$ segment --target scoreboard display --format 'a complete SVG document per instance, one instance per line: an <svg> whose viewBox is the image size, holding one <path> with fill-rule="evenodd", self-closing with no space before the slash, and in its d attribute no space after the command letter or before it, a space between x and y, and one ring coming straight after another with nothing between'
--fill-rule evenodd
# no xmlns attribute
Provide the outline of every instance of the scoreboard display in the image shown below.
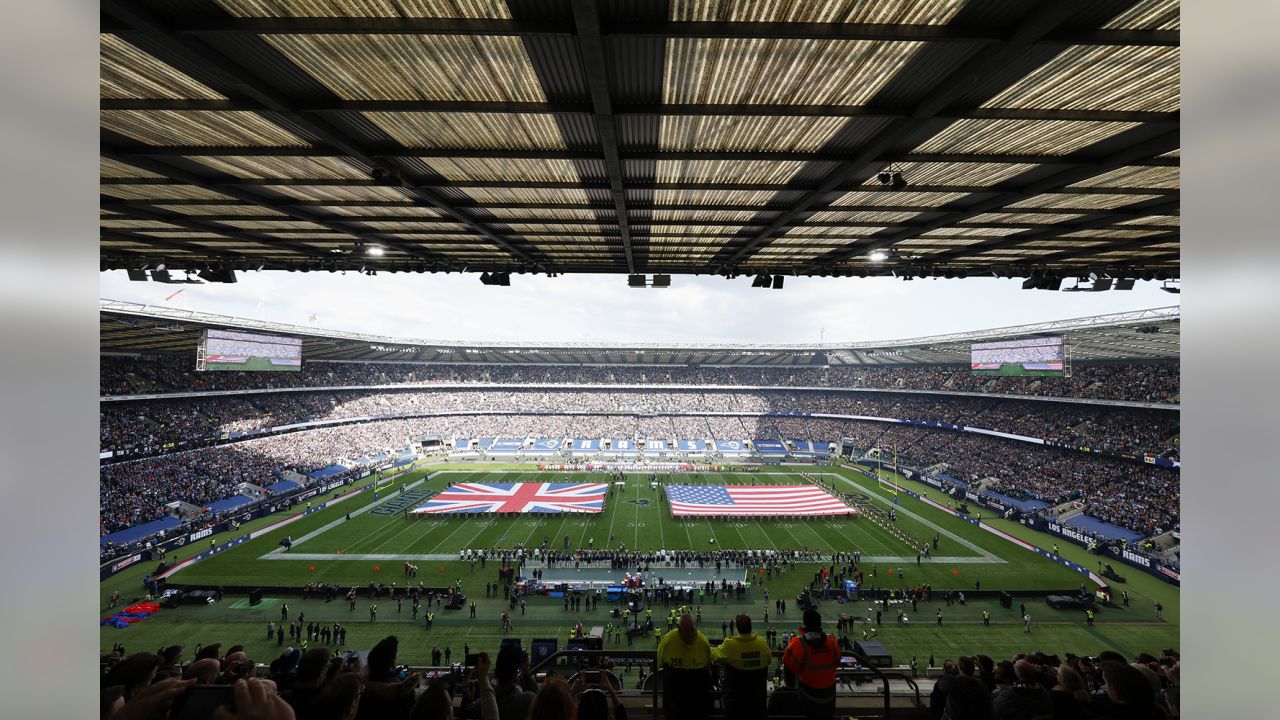
<svg viewBox="0 0 1280 720"><path fill-rule="evenodd" d="M971 372L975 375L1060 377L1064 375L1064 338L1060 336L1046 336L1035 338L977 343L971 344Z"/></svg>
<svg viewBox="0 0 1280 720"><path fill-rule="evenodd" d="M208 328L204 333L201 345L202 362L198 369L210 371L300 371L302 362L301 351L302 340L298 338Z"/></svg>

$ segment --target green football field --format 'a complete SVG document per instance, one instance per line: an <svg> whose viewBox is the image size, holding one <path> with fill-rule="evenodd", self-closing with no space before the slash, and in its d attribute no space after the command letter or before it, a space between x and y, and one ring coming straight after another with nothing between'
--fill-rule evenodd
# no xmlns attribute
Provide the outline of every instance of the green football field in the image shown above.
<svg viewBox="0 0 1280 720"><path fill-rule="evenodd" d="M861 550L868 589L930 583L936 592L933 603L920 603L907 624L896 624L888 612L874 632L899 662L981 652L1000 658L1030 650L1089 654L1112 648L1130 656L1178 646L1177 590L1133 569L1116 591L1128 589L1131 607L1101 610L1094 627L1088 627L1081 612L1052 610L1038 597L1022 596L1033 619L1031 633L1024 632L1017 605L1007 610L991 599L946 606L941 590L1005 589L1011 592L1078 588L1083 576L904 494L898 495L863 475L834 467L807 470L882 518L754 520L675 520L645 473L627 474L624 488L608 497L604 512L589 516L516 517L406 516L399 507L415 507L450 482L566 481L566 473L538 473L521 466L467 464L416 471L373 492L362 493L176 573L170 582L212 586L302 586L312 582L367 586L371 581L404 586L403 562L419 565L418 580L431 587L457 582L478 605L477 619L462 611L437 610L433 630L411 621L409 607L379 598L376 622L370 618L368 597L361 597L353 613L345 602L267 597L261 605L250 607L243 593L229 593L220 604L167 609L126 629L101 628L103 650L120 641L129 649L154 649L166 644L244 644L253 658L267 662L281 651L274 640L266 640L266 622L279 619L281 602L287 602L292 615L305 610L307 619L348 626L348 648L367 649L387 634L399 635L401 661L426 664L433 646L448 647L460 658L464 643L475 649L496 649L500 637L499 614L508 608L503 599L485 597L485 582L496 580L499 563L473 564L458 561L459 550L537 546L546 538L558 550L568 535L571 546L685 549ZM763 626L765 587L770 591L769 623L783 633L800 623L793 601L822 565L801 562L785 573L753 578L748 599L703 605L703 630L718 639L722 622L743 611ZM581 619L587 627L609 623L604 602L595 612L568 613L559 599L530 598L524 615L516 608L512 634L524 639L558 637L563 647L567 628ZM798 472L677 474L672 483L806 483ZM101 584L102 616L108 615L107 598L117 588L127 601L137 596L154 561L118 574ZM828 621L841 614L875 619L868 602L823 602L821 610ZM1047 549L1055 540L1005 520L989 523ZM1063 557L1091 567L1098 560L1080 548L1059 541ZM940 539L932 558L916 559L915 542L930 541ZM239 535L284 518L284 513L243 525ZM568 473L569 481L605 482L604 474ZM772 600L789 599L788 615L778 616ZM1165 606L1165 619L1157 619L1152 607L1157 600ZM286 534L295 542L287 553L277 545ZM982 609L991 610L992 626L981 625ZM744 570L725 570L729 580L743 579ZM894 507L897 522L882 517Z"/></svg>
<svg viewBox="0 0 1280 720"><path fill-rule="evenodd" d="M1059 377L1063 376L1064 372L1060 370L1031 370L1024 368L1020 363L1005 363L997 370L973 370L971 374L982 376L1016 376L1039 377Z"/></svg>
<svg viewBox="0 0 1280 720"><path fill-rule="evenodd" d="M293 366L273 364L268 357L248 357L244 363L224 362L210 362L206 361L204 369L210 371L300 371L301 367L297 365Z"/></svg>

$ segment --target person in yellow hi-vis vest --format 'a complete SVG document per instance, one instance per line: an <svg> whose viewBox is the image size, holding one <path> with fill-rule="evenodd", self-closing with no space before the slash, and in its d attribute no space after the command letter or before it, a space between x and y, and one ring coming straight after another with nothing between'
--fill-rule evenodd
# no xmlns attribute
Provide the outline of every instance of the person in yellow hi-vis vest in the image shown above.
<svg viewBox="0 0 1280 720"><path fill-rule="evenodd" d="M762 720L766 715L768 669L772 659L770 647L764 639L753 633L751 619L747 614L740 614L735 619L737 634L726 639L712 649L712 660L725 667L723 699L724 714L737 720Z"/></svg>
<svg viewBox="0 0 1280 720"><path fill-rule="evenodd" d="M711 646L706 636L697 630L691 615L686 613L681 616L678 627L660 638L657 653L657 663L663 674L663 713L667 720L703 720L712 713L710 668L711 662Z"/></svg>

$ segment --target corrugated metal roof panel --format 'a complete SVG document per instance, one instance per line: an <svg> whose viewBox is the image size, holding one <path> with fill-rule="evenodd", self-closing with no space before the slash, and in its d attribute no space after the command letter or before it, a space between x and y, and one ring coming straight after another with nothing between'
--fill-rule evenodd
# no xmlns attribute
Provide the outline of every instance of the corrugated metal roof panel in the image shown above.
<svg viewBox="0 0 1280 720"><path fill-rule="evenodd" d="M870 224L846 227L792 227L782 236L790 241L804 238L855 237L868 237L887 228L883 226Z"/></svg>
<svg viewBox="0 0 1280 720"><path fill-rule="evenodd" d="M1136 195L1126 194L1122 195L1061 193L1051 193L1036 196L1011 204L1009 208L1049 208L1062 207L1103 210L1114 209L1158 197L1158 195Z"/></svg>
<svg viewBox="0 0 1280 720"><path fill-rule="evenodd" d="M177 184L165 185L112 185L103 182L99 190L104 194L121 199L130 200L223 200L230 202L234 201L232 197L201 187Z"/></svg>
<svg viewBox="0 0 1280 720"><path fill-rule="evenodd" d="M180 226L165 222L149 220L103 218L100 221L100 227L116 229L179 229Z"/></svg>
<svg viewBox="0 0 1280 720"><path fill-rule="evenodd" d="M654 209L652 215L654 220L663 221L677 221L696 222L703 221L726 222L749 222L758 216L757 212L745 211L735 211L708 209L687 210Z"/></svg>
<svg viewBox="0 0 1280 720"><path fill-rule="evenodd" d="M1067 188L1084 187L1128 187L1162 189L1178 189L1180 181L1180 167L1159 167L1125 166L1070 185Z"/></svg>
<svg viewBox="0 0 1280 720"><path fill-rule="evenodd" d="M308 145L303 139L264 119L256 112L238 111L103 110L100 114L102 127L146 144L166 146L223 146L244 147L263 146L274 147L281 146L300 147Z"/></svg>
<svg viewBox="0 0 1280 720"><path fill-rule="evenodd" d="M348 201L375 200L400 201L411 199L406 193L396 188L380 186L345 186L269 185L264 188L297 200L325 200Z"/></svg>
<svg viewBox="0 0 1280 720"><path fill-rule="evenodd" d="M105 178L160 178L164 176L109 158L100 157L100 177Z"/></svg>
<svg viewBox="0 0 1280 720"><path fill-rule="evenodd" d="M655 204L685 205L693 207L713 207L717 205L752 204L764 205L771 202L775 196L774 192L746 190L717 190L684 189L680 190L653 190Z"/></svg>
<svg viewBox="0 0 1280 720"><path fill-rule="evenodd" d="M856 105L865 103L922 47L924 43L830 40L740 39L694 39L676 38L668 41L663 92L664 103L733 104L807 104Z"/></svg>
<svg viewBox="0 0 1280 720"><path fill-rule="evenodd" d="M226 99L222 95L178 70L130 44L115 35L105 33L100 35L100 98L184 99Z"/></svg>
<svg viewBox="0 0 1280 720"><path fill-rule="evenodd" d="M924 238L936 236L962 236L1001 237L1025 231L1019 228L975 228L953 227L944 227L922 233L920 237Z"/></svg>
<svg viewBox="0 0 1280 720"><path fill-rule="evenodd" d="M422 158L424 162L441 176L450 181L480 181L493 180L578 182L580 178L573 161L557 159L536 159L522 158L506 159L484 158Z"/></svg>
<svg viewBox="0 0 1280 720"><path fill-rule="evenodd" d="M1173 30L1180 30L1180 0L1145 0L1136 4L1103 26L1110 29Z"/></svg>
<svg viewBox="0 0 1280 720"><path fill-rule="evenodd" d="M255 205L239 204L215 205L158 205L157 208L166 211L189 216L218 215L272 215L284 217L285 213L269 208Z"/></svg>
<svg viewBox="0 0 1280 720"><path fill-rule="evenodd" d="M569 204L585 203L589 202L587 194L583 189L575 188L545 189L521 188L458 188L476 202L481 204L494 203L530 203L549 202Z"/></svg>
<svg viewBox="0 0 1280 720"><path fill-rule="evenodd" d="M558 220L597 220L597 211L589 209L518 209L494 208L487 211L496 218L519 220L533 220L537 219Z"/></svg>
<svg viewBox="0 0 1280 720"><path fill-rule="evenodd" d="M416 232L429 233L443 233L447 231L465 231L471 229L462 223L446 222L434 222L428 223L393 221L361 221L359 225L370 230L379 231L412 233Z"/></svg>
<svg viewBox="0 0 1280 720"><path fill-rule="evenodd" d="M808 220L816 222L850 222L873 223L899 223L916 217L921 213L902 211L889 212L883 211L821 211L810 216Z"/></svg>
<svg viewBox="0 0 1280 720"><path fill-rule="evenodd" d="M1028 164L996 163L947 163L930 162L926 163L901 163L897 164L908 184L943 185L978 185L989 186L1017 176L1039 166ZM879 180L873 176L864 181L864 185L880 187Z"/></svg>
<svg viewBox="0 0 1280 720"><path fill-rule="evenodd" d="M739 0L671 0L670 19L681 21L722 22L782 22L939 25L947 23L964 4L966 0L901 0L897 2L884 2L849 0L770 0L762 2L743 2Z"/></svg>
<svg viewBox="0 0 1280 720"><path fill-rule="evenodd" d="M434 208L414 205L392 207L376 206L368 207L346 206L319 206L315 210L329 214L352 217L357 217L375 215L408 215L426 217L441 217L441 212Z"/></svg>
<svg viewBox="0 0 1280 720"><path fill-rule="evenodd" d="M271 221L258 221L226 220L217 222L226 226L244 230L293 230L297 231L306 230L323 231L329 229L322 225L306 221L291 220Z"/></svg>
<svg viewBox="0 0 1280 720"><path fill-rule="evenodd" d="M231 14L242 17L388 17L506 19L511 17L506 2L502 0L214 0Z"/></svg>
<svg viewBox="0 0 1280 720"><path fill-rule="evenodd" d="M1004 223L1021 223L1038 225L1064 222L1082 217L1080 214L1056 213L1016 213L994 212L981 214L963 221L967 223L983 223L987 222Z"/></svg>
<svg viewBox="0 0 1280 720"><path fill-rule="evenodd" d="M1177 111L1180 107L1179 47L1154 47L1072 46L986 102L983 107L1111 110L1116 111Z"/></svg>
<svg viewBox="0 0 1280 720"><path fill-rule="evenodd" d="M411 148L523 149L567 149L555 118L544 114L490 113L437 113L369 112L366 117L402 145Z"/></svg>
<svg viewBox="0 0 1280 720"><path fill-rule="evenodd" d="M797 161L741 161L695 160L661 161L657 162L656 182L761 183L787 183L805 164Z"/></svg>
<svg viewBox="0 0 1280 720"><path fill-rule="evenodd" d="M832 207L900 205L920 206L922 211L941 206L949 202L965 197L965 193L917 192L913 192L909 190L903 191L872 190L848 192L831 203Z"/></svg>
<svg viewBox="0 0 1280 720"><path fill-rule="evenodd" d="M729 116L663 116L660 130L659 145L661 149L675 151L754 151L758 150L807 152L818 151L845 123L845 119L837 117L791 117L781 116L759 117Z"/></svg>
<svg viewBox="0 0 1280 720"><path fill-rule="evenodd" d="M1005 154L1065 155L1138 126L1135 122L1103 122L1014 120L961 119L916 148L916 152Z"/></svg>
<svg viewBox="0 0 1280 720"><path fill-rule="evenodd" d="M329 179L364 179L369 176L363 169L336 157L240 156L229 155L216 157L204 156L190 156L185 159L240 178L253 179L287 179L292 178L312 180Z"/></svg>
<svg viewBox="0 0 1280 720"><path fill-rule="evenodd" d="M267 41L343 99L516 101L544 102L546 98L520 38L505 36L377 35L274 35L266 37Z"/></svg>

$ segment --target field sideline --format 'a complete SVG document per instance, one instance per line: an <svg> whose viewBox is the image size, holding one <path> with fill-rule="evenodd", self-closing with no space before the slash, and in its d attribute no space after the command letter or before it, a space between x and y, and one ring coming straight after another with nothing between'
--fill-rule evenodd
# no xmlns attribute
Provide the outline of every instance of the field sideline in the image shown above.
<svg viewBox="0 0 1280 720"><path fill-rule="evenodd" d="M459 549L539 545L546 536L557 549L568 534L572 546L606 547L611 533L629 549L802 549L862 551L868 587L901 587L895 571L902 567L909 585L928 582L936 589L972 590L979 580L983 589L1031 590L1076 588L1084 577L903 494L897 500L898 528L923 541L941 536L934 558L917 563L912 549L867 518L802 521L676 521L648 483L648 473L628 473L622 494L609 496L604 512L587 518L408 517L374 512L397 499L402 483L408 493L439 490L451 481L564 481L566 473L538 473L522 466L464 464L415 471L378 493L366 492L176 573L171 582L217 586L299 586L318 581L347 587L375 582L404 584L402 558L412 558L421 568L418 580L429 586L462 581L464 590L479 604L477 621L461 613L439 611L433 631L409 623L408 603L398 614L394 603L380 599L377 622L370 622L367 598L361 598L353 614L345 604L284 598L293 612L304 609L309 619L350 623L349 647L365 650L388 632L401 636L401 660L425 664L432 645L496 646L500 634L496 617L507 604L484 596L484 582L496 579L497 565L472 568L456 560ZM1081 614L1051 610L1038 598L1025 598L1033 620L1032 647L1013 611L985 601L947 607L936 592L934 603L922 603L906 625L895 625L889 612L877 634L900 662L912 655L950 657L963 651L1005 656L1030 649L1091 654L1110 647L1129 654L1178 646L1177 590L1131 570L1128 588L1131 608L1100 611L1096 627L1086 627ZM150 648L173 642L245 643L254 658L269 661L280 649L265 640L265 621L279 619L280 598L269 598L253 609L237 594L216 605L166 610L125 630L100 629L104 650L117 641ZM553 600L531 597L526 617L515 616L515 634L524 638L565 636L564 627L578 619ZM884 510L894 506L894 493L862 475L836 468L808 468L808 473L836 475L836 488ZM719 638L721 621L745 610L761 623L764 606L758 587L748 600L703 609L707 635ZM671 482L803 482L798 472L780 468L778 473L675 475ZM103 614L112 589L131 600L154 563L144 563L101 583ZM817 564L797 564L794 570L767 581L772 598L791 598L811 580ZM830 621L837 613L868 616L866 602L839 606L827 601L822 610ZM1007 527L996 525L1046 549L1054 541L1015 524ZM1090 567L1097 559L1063 541L1063 556ZM771 623L782 631L799 623L797 612L779 619L770 602ZM603 625L608 621L604 609L582 615L585 625ZM239 535L282 518L282 514L244 525ZM602 474L568 473L571 481L602 481ZM287 534L296 541L291 552L280 553L277 542ZM1166 606L1165 621L1155 620L1151 605L1158 600ZM983 628L980 619L983 607L992 611L993 626ZM936 611L942 608L945 625L936 626Z"/></svg>

